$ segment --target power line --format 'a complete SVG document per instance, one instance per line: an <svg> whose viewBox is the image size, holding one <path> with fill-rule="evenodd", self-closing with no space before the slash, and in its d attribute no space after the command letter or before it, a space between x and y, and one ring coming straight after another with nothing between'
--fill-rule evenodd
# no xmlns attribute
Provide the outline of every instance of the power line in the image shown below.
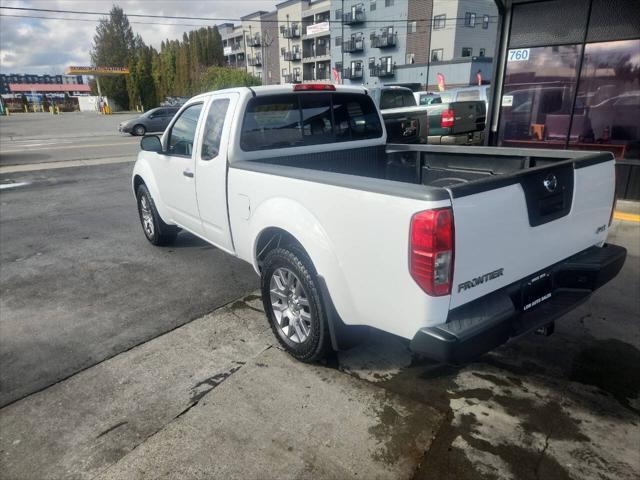
<svg viewBox="0 0 640 480"><path fill-rule="evenodd" d="M0 13L0 17L23 18L35 19L44 20L64 20L77 21L97 23L101 19L83 19L79 18L59 17L50 17L30 15L20 15L8 14ZM128 23L134 24L149 25L174 26L203 27L211 27L211 25L199 24L173 23L147 22L132 21Z"/></svg>
<svg viewBox="0 0 640 480"><path fill-rule="evenodd" d="M21 15L0 13L0 17L19 18L25 18L43 20L62 20L98 23L101 19L87 19L67 17L35 16L37 15ZM134 21L128 22L132 24L149 25L176 26L200 27L212 27L212 25L204 24L174 23L150 22ZM365 32L369 33L379 31L380 27L363 27L361 28L352 28L350 35ZM396 36L403 37L409 34L409 32L405 33L400 32L407 29L406 25L394 26ZM454 25L452 26L448 26L434 30L436 32L453 30L459 27L461 25ZM242 33L238 32L234 37L241 37ZM493 24L498 22L489 22ZM414 34L419 32L410 32ZM278 37L284 39L285 37Z"/></svg>
<svg viewBox="0 0 640 480"><path fill-rule="evenodd" d="M143 14L138 14L132 13L125 16L130 17L155 18L181 20L194 20L232 22L242 22L241 18L224 18L202 17L178 16ZM0 6L1 9L49 13L62 13L84 15L94 15L109 16L108 12L81 11L37 8L25 7L14 7ZM401 22L403 23L410 22L432 22L432 18L411 18L413 19L385 20L375 19L369 20L365 20L365 23L375 23L388 24ZM302 23L302 19L298 20L271 20L258 18L259 19L244 20L248 23ZM448 17L445 21L456 20L466 20L466 17ZM342 24L342 20L336 20L326 19L326 23ZM495 15L487 15L490 20L499 18Z"/></svg>

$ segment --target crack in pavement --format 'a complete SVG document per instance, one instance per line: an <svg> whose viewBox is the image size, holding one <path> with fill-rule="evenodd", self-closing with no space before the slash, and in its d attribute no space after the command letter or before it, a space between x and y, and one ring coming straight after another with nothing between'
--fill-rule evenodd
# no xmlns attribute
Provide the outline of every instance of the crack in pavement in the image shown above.
<svg viewBox="0 0 640 480"><path fill-rule="evenodd" d="M183 410L153 432L145 437L123 456L110 464L90 479L93 480L100 477L115 465L136 451L139 447L147 442L171 425L177 420L199 404L204 397L211 392L218 386L248 363L248 361L257 358L273 346L269 345L255 355L249 358L247 362L234 362L238 364L225 371L208 378L192 387L192 390L203 384L207 384L212 379L219 377L216 384L201 394L195 395L189 405ZM108 430L113 430L121 425L117 425Z"/></svg>

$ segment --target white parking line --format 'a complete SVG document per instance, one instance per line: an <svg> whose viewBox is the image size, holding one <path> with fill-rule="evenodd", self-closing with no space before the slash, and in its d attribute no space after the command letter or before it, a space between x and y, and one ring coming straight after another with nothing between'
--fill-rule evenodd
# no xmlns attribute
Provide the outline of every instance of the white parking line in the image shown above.
<svg viewBox="0 0 640 480"><path fill-rule="evenodd" d="M25 186L30 184L30 182L15 182L17 183L0 184L0 190L15 188Z"/></svg>

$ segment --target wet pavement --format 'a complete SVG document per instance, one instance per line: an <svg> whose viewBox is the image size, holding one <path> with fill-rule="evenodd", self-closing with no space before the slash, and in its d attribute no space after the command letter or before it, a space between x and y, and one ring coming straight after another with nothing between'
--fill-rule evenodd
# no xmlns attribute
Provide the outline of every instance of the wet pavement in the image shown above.
<svg viewBox="0 0 640 480"><path fill-rule="evenodd" d="M639 247L638 224L615 222L610 240L629 247L629 258L621 274L578 309L557 322L555 333L549 337L529 335L463 366L442 365L412 354L403 340L381 333L317 366L298 363L279 350L263 315L260 296L253 294L99 364L0 410L0 458L6 478L88 478L110 479L147 478L306 478L481 479L636 479L640 473L640 344L638 290Z"/></svg>

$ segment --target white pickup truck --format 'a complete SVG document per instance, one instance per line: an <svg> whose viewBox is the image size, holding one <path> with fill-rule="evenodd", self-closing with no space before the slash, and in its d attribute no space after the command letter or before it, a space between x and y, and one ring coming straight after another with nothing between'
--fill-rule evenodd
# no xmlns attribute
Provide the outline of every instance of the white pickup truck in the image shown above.
<svg viewBox="0 0 640 480"><path fill-rule="evenodd" d="M261 277L262 297L267 317L278 340L296 359L316 361L332 348L338 349L373 327L409 340L411 349L441 361L462 362L527 332L547 327L617 275L627 257L625 248L605 243L614 205L614 159L610 153L387 144L382 118L365 88L319 84L302 84L221 90L194 97L183 106L161 137L144 136L131 180L144 233L154 246L173 241L181 228L250 263Z"/></svg>

